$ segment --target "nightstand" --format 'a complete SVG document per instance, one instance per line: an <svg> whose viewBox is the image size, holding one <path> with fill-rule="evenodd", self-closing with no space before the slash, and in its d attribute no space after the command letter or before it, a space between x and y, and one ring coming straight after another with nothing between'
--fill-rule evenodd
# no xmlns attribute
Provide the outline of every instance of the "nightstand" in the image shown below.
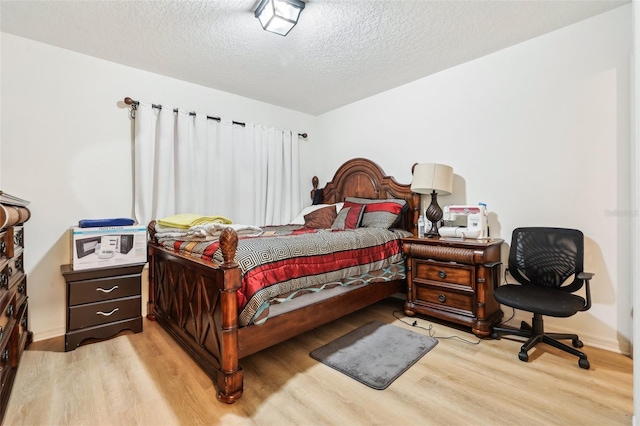
<svg viewBox="0 0 640 426"><path fill-rule="evenodd" d="M503 316L499 303L493 298L493 289L497 287L500 273L502 239L480 240L438 237L430 238L403 238L403 249L406 256L407 282L407 299L404 312L411 317L417 313L471 327L474 334L481 337L489 336L492 327L500 322Z"/></svg>
<svg viewBox="0 0 640 426"><path fill-rule="evenodd" d="M75 350L85 339L103 339L111 337L127 329L137 333L142 331L141 302L141 276L145 264L135 264L109 268L91 269L75 271L68 265L62 265L61 270L67 285L67 330L65 336L65 351Z"/></svg>

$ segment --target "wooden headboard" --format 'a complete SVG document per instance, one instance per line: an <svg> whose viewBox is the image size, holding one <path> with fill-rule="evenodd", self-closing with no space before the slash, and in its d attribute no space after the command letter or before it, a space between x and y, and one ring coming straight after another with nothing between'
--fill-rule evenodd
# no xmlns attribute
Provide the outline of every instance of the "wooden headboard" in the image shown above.
<svg viewBox="0 0 640 426"><path fill-rule="evenodd" d="M420 207L420 195L412 192L409 184L400 184L393 177L387 176L379 165L372 161L364 158L355 158L346 162L338 168L332 180L326 184L322 191L322 202L328 204L343 202L346 197L354 197L374 199L384 199L393 198L406 200L408 206L401 221L400 227L417 235L417 224ZM313 186L312 199L318 189L318 178L314 177L312 181Z"/></svg>

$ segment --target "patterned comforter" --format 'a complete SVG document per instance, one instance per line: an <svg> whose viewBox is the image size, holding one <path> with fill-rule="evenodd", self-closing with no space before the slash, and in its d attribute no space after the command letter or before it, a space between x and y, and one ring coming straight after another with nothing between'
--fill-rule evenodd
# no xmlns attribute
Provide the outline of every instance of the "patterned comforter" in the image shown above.
<svg viewBox="0 0 640 426"><path fill-rule="evenodd" d="M282 301L303 293L307 289L320 289L327 286L344 285L358 281L351 278L360 276L369 272L388 269L403 260L401 238L409 236L408 232L401 230L390 230L374 228L359 228L352 230L332 230L304 228L299 225L287 225L278 227L263 227L264 233L259 236L239 238L235 260L243 271L242 286L238 292L239 321L241 325L247 325L259 317L265 320L265 310L274 300ZM222 256L218 241L185 241L164 239L159 241L166 248L202 259L222 262Z"/></svg>

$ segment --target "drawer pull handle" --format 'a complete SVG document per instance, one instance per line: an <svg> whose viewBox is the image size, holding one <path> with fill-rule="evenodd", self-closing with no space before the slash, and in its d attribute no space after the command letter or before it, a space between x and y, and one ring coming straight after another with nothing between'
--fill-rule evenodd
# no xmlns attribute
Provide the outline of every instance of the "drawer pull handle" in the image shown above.
<svg viewBox="0 0 640 426"><path fill-rule="evenodd" d="M6 349L2 352L1 359L1 361L6 364L8 362L9 358L9 351L10 350Z"/></svg>
<svg viewBox="0 0 640 426"><path fill-rule="evenodd" d="M442 303L446 302L446 296L444 294L440 294L439 296L438 294L438 300Z"/></svg>
<svg viewBox="0 0 640 426"><path fill-rule="evenodd" d="M110 316L119 310L119 308L114 308L111 312L107 313L100 311L96 312L97 315Z"/></svg>
<svg viewBox="0 0 640 426"><path fill-rule="evenodd" d="M7 307L6 314L8 317L13 317L14 313L14 306L12 305L10 305Z"/></svg>
<svg viewBox="0 0 640 426"><path fill-rule="evenodd" d="M445 279L447 275L445 271L444 270L440 270L438 273L438 275L441 279Z"/></svg>
<svg viewBox="0 0 640 426"><path fill-rule="evenodd" d="M6 250L6 244L3 240L1 243L0 241L0 253L5 254Z"/></svg>
<svg viewBox="0 0 640 426"><path fill-rule="evenodd" d="M102 288L98 288L95 290L105 293L109 293L116 289L118 289L118 285L114 285L113 287L107 290L106 290Z"/></svg>

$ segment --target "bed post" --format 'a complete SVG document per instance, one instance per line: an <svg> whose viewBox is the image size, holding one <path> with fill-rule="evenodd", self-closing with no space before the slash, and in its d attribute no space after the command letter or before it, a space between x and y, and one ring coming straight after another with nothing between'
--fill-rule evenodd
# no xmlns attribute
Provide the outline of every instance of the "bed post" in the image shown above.
<svg viewBox="0 0 640 426"><path fill-rule="evenodd" d="M216 379L218 390L217 398L221 401L230 404L236 401L243 393L243 372L239 365L237 291L241 283L241 271L238 265L234 260L238 242L237 232L230 228L226 228L222 233L219 240L224 262L220 265L224 275L224 287L221 291L221 303L222 307L220 351L220 368Z"/></svg>
<svg viewBox="0 0 640 426"><path fill-rule="evenodd" d="M153 247L147 244L148 254L147 252L148 260L148 291L147 314L147 319L154 321L156 320L154 313L155 307L155 289L154 264ZM152 243L156 243L155 234L155 227L156 221L152 220L149 224L147 228L149 239Z"/></svg>
<svg viewBox="0 0 640 426"><path fill-rule="evenodd" d="M413 213L411 216L412 225L411 228L411 232L413 233L414 237L418 237L419 235L418 225L419 217L422 213L422 209L421 198L420 194L412 192L411 195L413 203ZM411 173L413 177L414 170L418 163L414 163L411 168Z"/></svg>
<svg viewBox="0 0 640 426"><path fill-rule="evenodd" d="M412 193L412 197L414 208L413 207L412 224L412 229L411 231L415 237L418 237L419 232L418 231L418 225L419 217L421 213L421 198L420 194Z"/></svg>

